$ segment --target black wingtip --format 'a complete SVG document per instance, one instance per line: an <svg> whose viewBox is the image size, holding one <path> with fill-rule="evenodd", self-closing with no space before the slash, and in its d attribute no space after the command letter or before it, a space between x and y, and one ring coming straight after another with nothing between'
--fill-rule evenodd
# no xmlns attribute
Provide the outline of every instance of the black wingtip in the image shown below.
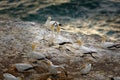
<svg viewBox="0 0 120 80"><path fill-rule="evenodd" d="M23 71L27 71L35 68L36 67L31 67L26 69Z"/></svg>

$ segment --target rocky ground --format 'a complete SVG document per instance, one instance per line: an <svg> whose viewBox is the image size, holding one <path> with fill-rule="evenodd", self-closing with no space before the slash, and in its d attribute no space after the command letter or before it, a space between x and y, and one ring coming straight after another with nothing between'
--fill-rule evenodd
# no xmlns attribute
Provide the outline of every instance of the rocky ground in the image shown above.
<svg viewBox="0 0 120 80"><path fill-rule="evenodd" d="M120 52L119 48L117 49L110 50L110 49L100 47L101 43L101 35L94 34L88 35L85 34L81 32L77 33L69 32L64 31L65 25L62 29L61 27L61 32L59 33L56 32L52 33L53 32L42 25L32 22L25 22L18 20L14 20L6 18L1 18L0 23L0 72L0 80L4 79L3 78L3 73L7 72L12 74L17 77L21 77L25 80L48 80L46 79L50 77L50 75L48 75L48 68L46 68L44 64L40 62L41 66L40 64L34 71L30 72L16 72L12 70L12 66L16 63L28 63L33 64L34 59L28 59L27 57L32 51L32 47L31 49L32 44L37 43L35 51L37 51L44 55L51 61L56 65L60 65L64 66L66 71L67 71L68 76L67 76L63 73L59 74L59 78L58 76L57 79L53 77L53 79L51 80L109 80L113 77L115 77L120 76L120 68L119 70L120 64ZM74 46L71 44L74 44L77 39L83 40L82 41L84 46L90 47L92 49L96 51L97 53L93 55L95 57L90 56L89 54L85 55L80 51L77 52L77 48L73 49L73 47L69 47L68 45ZM81 75L80 68L83 64L88 63L88 62L92 64L92 68L90 72L89 73L85 75ZM109 38L107 38L107 42L108 41L116 43L119 43L119 40L112 40ZM64 44L64 42L69 42L70 44Z"/></svg>
<svg viewBox="0 0 120 80"><path fill-rule="evenodd" d="M116 77L120 77L120 49L119 45L117 49L115 49L116 47L110 48L112 49L102 46L102 43L103 34L107 42L111 42L117 44L120 44L120 2L119 0L85 0L87 1L81 0L45 0L41 1L37 0L33 1L34 0L10 0L6 1L2 0L0 2L0 80L3 80L3 74L7 72L17 77L21 77L24 80L80 80L114 80L110 78ZM52 76L49 72L48 65L42 62L37 60L30 57L29 56L30 53L33 52L32 47L33 43L36 47L34 51L38 52L43 55L51 61L52 61L54 65L60 65L64 67L66 71L58 70L62 72L56 75L57 76ZM48 16L51 16L55 20L61 21L62 25L60 33L54 32L44 26L43 25ZM33 70L22 72L15 71L12 66L17 63L27 63L38 66ZM82 66L87 63L93 64L89 73L85 75L81 75L81 71L80 70ZM81 46L78 40L82 40L82 46L88 47L92 50L96 52L92 56L89 54L84 54L80 48ZM67 75L64 73L67 72Z"/></svg>

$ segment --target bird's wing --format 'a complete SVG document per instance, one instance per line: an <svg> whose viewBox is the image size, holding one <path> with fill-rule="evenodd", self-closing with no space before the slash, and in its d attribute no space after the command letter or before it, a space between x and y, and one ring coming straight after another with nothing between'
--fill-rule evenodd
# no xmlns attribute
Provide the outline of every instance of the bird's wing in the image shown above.
<svg viewBox="0 0 120 80"><path fill-rule="evenodd" d="M56 26L59 25L59 22L55 21L50 21L49 24L52 25Z"/></svg>
<svg viewBox="0 0 120 80"><path fill-rule="evenodd" d="M115 44L106 48L110 49L116 49L120 48L120 44Z"/></svg>

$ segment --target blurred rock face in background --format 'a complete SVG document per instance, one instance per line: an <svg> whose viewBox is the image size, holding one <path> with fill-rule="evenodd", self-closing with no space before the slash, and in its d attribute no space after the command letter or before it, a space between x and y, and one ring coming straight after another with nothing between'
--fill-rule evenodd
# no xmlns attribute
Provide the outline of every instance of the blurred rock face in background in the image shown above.
<svg viewBox="0 0 120 80"><path fill-rule="evenodd" d="M119 41L120 31L119 27L120 23L120 1L118 0L1 0L0 3L0 16L9 17L20 19L26 21L33 21L41 23L44 23L48 16L50 16L54 19L58 21L59 21L65 25L67 25L70 27L70 31L75 32L81 32L79 29L84 29L81 31L85 31L82 33L89 35L89 34L93 34L106 35L112 37L112 39L114 39L118 38ZM78 29L79 30L72 30L73 27Z"/></svg>

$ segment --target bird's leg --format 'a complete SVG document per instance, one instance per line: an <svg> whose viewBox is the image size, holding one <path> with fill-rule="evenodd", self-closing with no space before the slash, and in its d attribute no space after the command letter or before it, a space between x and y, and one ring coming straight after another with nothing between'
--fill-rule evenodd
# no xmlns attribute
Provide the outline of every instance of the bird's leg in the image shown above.
<svg viewBox="0 0 120 80"><path fill-rule="evenodd" d="M50 25L52 26L50 28L53 33L54 31L54 25Z"/></svg>
<svg viewBox="0 0 120 80"><path fill-rule="evenodd" d="M52 32L52 37L50 39L50 45L54 44L53 43L54 37L54 24L50 26L50 28Z"/></svg>
<svg viewBox="0 0 120 80"><path fill-rule="evenodd" d="M60 32L61 26L58 25L57 30L58 35Z"/></svg>

